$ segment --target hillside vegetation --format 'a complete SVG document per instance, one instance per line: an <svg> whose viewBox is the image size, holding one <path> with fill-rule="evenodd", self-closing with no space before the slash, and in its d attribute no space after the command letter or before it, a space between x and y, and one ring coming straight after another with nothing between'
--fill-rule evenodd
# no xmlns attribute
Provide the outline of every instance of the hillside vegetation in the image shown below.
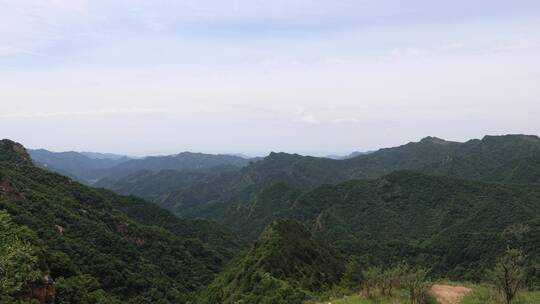
<svg viewBox="0 0 540 304"><path fill-rule="evenodd" d="M341 160L274 152L264 159L240 164L219 165L213 156L210 165L196 165L200 155L184 154L181 168L169 168L179 160L172 157L165 162L150 159L146 171L117 169L137 161L129 161L114 167L120 174L101 179L98 184L120 193L137 195L152 201L155 205L136 198L119 196L105 190L90 189L68 179L31 166L23 148L6 142L0 151L13 151L2 156L2 180L6 186L0 208L6 210L11 222L22 230L28 228L34 235L18 246L31 257L36 255L42 282L48 274L52 279L89 276L98 283L94 289L115 301L151 301L165 298L172 303L298 303L332 293L341 294L354 291L368 283L378 268L385 275L392 265L407 265L411 279L416 273L427 280L443 278L459 281L487 282L487 274L511 248L523 254L523 286L532 290L540 288L540 137L525 135L492 136L460 143L429 137L417 142ZM71 272L57 268L55 260L39 251L58 253ZM28 208L17 202L26 200L32 202ZM193 220L180 219L164 209ZM93 252L82 260L79 252ZM231 229L234 236L212 221ZM70 239L70 248L58 240ZM76 236L66 234L71 230L80 231ZM128 263L140 258L141 264ZM423 279L415 283L426 285ZM429 298L421 297L420 303Z"/></svg>
<svg viewBox="0 0 540 304"><path fill-rule="evenodd" d="M154 205L135 198L118 196L108 191L92 189L57 174L48 172L32 165L29 157L21 145L4 139L0 144L0 231L2 258L8 258L3 264L1 303L12 303L17 299L36 298L45 303L84 303L186 303L196 291L208 284L240 247L233 236L215 224L200 220L194 221L181 219Z"/></svg>
<svg viewBox="0 0 540 304"><path fill-rule="evenodd" d="M326 184L333 184L343 182L353 178L376 178L395 171L408 170L433 175L458 177L477 180L522 183L536 183L540 181L540 137L524 135L508 135L506 136L487 136L480 140L471 140L464 143L451 142L436 138L428 137L416 143L409 143L399 147L383 149L375 152L344 160L337 160L282 153L272 153L262 160L254 162L238 171L231 170L228 175L211 170L194 178L191 172L162 173L134 175L111 182L104 180L98 185L126 194L136 194L148 199L176 213L190 217L208 217L225 221L233 215L228 214L230 210L249 209L256 204L262 192L280 182L298 193ZM146 185L155 181L166 179L166 186L156 189L145 191ZM243 221L235 218L232 222Z"/></svg>
<svg viewBox="0 0 540 304"><path fill-rule="evenodd" d="M523 248L532 256L539 257L538 226L540 215L540 186L478 182L447 177L436 177L405 171L390 174L379 179L351 181L342 184L322 186L301 196L293 205L281 213L297 219L309 226L318 238L329 241L346 253L365 256L385 264L396 259L407 259L430 267L434 273L457 279L479 279L484 269L509 246Z"/></svg>
<svg viewBox="0 0 540 304"><path fill-rule="evenodd" d="M310 294L322 292L330 288L340 280L344 272L344 264L338 253L313 239L310 234L300 223L289 220L276 220L266 228L258 240L245 255L231 263L202 294L196 303L206 304L221 303L226 304L241 303L264 304L278 303L299 304L308 298Z"/></svg>
<svg viewBox="0 0 540 304"><path fill-rule="evenodd" d="M306 225L316 238L329 243L348 256L360 257L365 265L379 264L405 260L412 264L428 266L433 274L460 280L480 280L484 272L508 246L522 248L533 260L539 258L540 187L536 178L540 171L536 161L540 148L540 140L537 136L510 135L506 136L487 136L483 139L459 143L428 137L419 142L382 150L347 160L335 160L280 153L275 153L238 171L191 174L167 171L141 177L140 181L133 176L128 184L137 194L150 199L162 206L185 216L210 218L232 229L244 239L255 240L268 224L277 218L287 217L296 219ZM165 181L166 189L158 188L156 181ZM145 185L156 185L152 190L145 192ZM532 278L540 278L537 273Z"/></svg>

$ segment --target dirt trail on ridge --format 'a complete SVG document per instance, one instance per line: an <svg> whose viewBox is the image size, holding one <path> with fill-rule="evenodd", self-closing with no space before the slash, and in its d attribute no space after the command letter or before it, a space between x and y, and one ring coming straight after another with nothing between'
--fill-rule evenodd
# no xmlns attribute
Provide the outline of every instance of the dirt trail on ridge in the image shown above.
<svg viewBox="0 0 540 304"><path fill-rule="evenodd" d="M463 286L459 286L445 285L436 284L431 287L431 292L436 298L440 304L458 304L466 294L472 291L472 289Z"/></svg>

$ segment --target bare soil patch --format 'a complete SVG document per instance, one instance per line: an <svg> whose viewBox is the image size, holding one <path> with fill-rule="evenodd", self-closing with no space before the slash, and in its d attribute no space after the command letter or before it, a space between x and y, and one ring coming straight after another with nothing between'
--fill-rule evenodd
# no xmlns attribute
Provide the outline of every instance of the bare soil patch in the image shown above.
<svg viewBox="0 0 540 304"><path fill-rule="evenodd" d="M463 286L459 286L445 285L436 284L431 287L431 292L436 298L440 304L458 304L466 294L472 291L472 289Z"/></svg>

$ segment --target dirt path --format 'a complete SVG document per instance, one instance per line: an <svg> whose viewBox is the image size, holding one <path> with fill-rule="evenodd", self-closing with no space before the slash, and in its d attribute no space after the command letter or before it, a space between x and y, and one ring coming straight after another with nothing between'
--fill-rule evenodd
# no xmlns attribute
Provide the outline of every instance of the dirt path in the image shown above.
<svg viewBox="0 0 540 304"><path fill-rule="evenodd" d="M440 285L436 284L431 287L431 292L437 299L440 304L458 304L465 295L473 290L462 286Z"/></svg>

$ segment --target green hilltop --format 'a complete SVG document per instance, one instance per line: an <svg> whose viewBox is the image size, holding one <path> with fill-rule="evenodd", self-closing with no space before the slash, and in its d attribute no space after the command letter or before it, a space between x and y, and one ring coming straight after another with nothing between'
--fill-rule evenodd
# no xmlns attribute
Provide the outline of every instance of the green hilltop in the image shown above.
<svg viewBox="0 0 540 304"><path fill-rule="evenodd" d="M292 220L279 219L273 222L268 226L246 254L232 262L198 298L196 303L205 304L221 303L226 304L241 303L264 304L278 303L299 304L308 298L310 294L327 290L339 282L344 272L344 264L340 256L337 252L315 240L302 224Z"/></svg>

